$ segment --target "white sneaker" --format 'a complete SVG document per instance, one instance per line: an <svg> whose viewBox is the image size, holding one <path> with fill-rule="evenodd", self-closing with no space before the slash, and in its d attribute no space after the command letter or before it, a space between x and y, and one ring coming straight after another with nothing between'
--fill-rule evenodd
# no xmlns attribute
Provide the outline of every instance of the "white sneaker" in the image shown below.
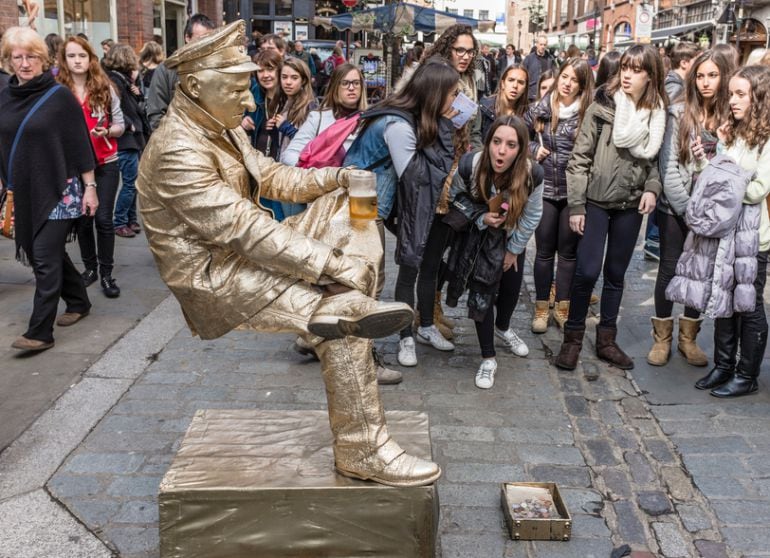
<svg viewBox="0 0 770 558"><path fill-rule="evenodd" d="M452 343L443 337L434 324L428 327L419 327L417 331L417 341L426 344L430 344L435 348L442 351L452 351L456 348Z"/></svg>
<svg viewBox="0 0 770 558"><path fill-rule="evenodd" d="M481 389L489 389L493 387L494 383L495 375L497 368L497 361L492 357L491 359L484 359L475 376L475 386Z"/></svg>
<svg viewBox="0 0 770 558"><path fill-rule="evenodd" d="M417 359L415 349L415 342L413 337L405 337L399 341L399 349L397 357L398 363L402 366L407 366L411 367L417 365Z"/></svg>
<svg viewBox="0 0 770 558"><path fill-rule="evenodd" d="M522 357L529 355L529 350L527 346L511 328L505 331L503 331L495 327L495 335L504 341L515 355Z"/></svg>

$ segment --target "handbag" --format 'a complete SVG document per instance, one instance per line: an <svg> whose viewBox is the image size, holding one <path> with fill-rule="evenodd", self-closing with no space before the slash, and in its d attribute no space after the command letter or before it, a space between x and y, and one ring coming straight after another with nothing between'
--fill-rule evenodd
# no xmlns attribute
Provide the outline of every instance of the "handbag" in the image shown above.
<svg viewBox="0 0 770 558"><path fill-rule="evenodd" d="M10 238L14 238L14 209L12 177L13 161L18 144L25 126L31 117L61 86L57 84L47 91L33 106L22 121L17 132L12 145L8 161L7 183L0 203L0 217L2 220L2 226L0 230L3 236Z"/></svg>
<svg viewBox="0 0 770 558"><path fill-rule="evenodd" d="M0 233L5 237L12 239L14 238L14 214L13 193L4 188L1 195L0 193Z"/></svg>

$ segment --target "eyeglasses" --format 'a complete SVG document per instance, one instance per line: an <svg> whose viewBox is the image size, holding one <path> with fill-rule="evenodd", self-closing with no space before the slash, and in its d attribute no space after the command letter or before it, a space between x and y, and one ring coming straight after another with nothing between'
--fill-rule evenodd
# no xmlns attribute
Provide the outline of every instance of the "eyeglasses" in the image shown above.
<svg viewBox="0 0 770 558"><path fill-rule="evenodd" d="M454 52L457 56L461 58L466 57L472 57L477 54L477 50L473 49L468 49L461 47L451 47Z"/></svg>
<svg viewBox="0 0 770 558"><path fill-rule="evenodd" d="M351 88L351 87L355 89L360 88L362 84L361 80L342 80L339 85L343 88Z"/></svg>
<svg viewBox="0 0 770 558"><path fill-rule="evenodd" d="M25 61L31 63L37 62L42 58L38 55L34 54L27 55L15 55L11 57L12 63L19 64Z"/></svg>

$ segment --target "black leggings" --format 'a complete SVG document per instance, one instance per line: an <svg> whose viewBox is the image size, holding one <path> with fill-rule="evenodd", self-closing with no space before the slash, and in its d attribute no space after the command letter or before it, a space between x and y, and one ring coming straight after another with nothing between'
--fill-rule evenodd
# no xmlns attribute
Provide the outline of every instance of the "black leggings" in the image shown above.
<svg viewBox="0 0 770 558"><path fill-rule="evenodd" d="M655 315L659 318L666 318L671 317L673 309L673 302L668 301L665 294L666 288L674 276L678 260L682 253L688 230L686 223L682 217L657 210L657 221L660 237L660 261L654 291ZM689 318L697 319L701 314L693 308L685 307L684 315Z"/></svg>
<svg viewBox="0 0 770 558"><path fill-rule="evenodd" d="M615 327L624 288L624 276L633 254L643 217L636 208L621 210L606 210L587 202L586 209L584 233L577 252L577 262L570 300L569 317L565 327L569 329L584 329L592 291L603 267L603 287L600 306L600 325L607 327ZM605 241L607 246L605 255Z"/></svg>
<svg viewBox="0 0 770 558"><path fill-rule="evenodd" d="M577 248L580 237L569 228L569 210L566 199L557 201L544 198L542 217L535 233L536 249L533 272L537 300L545 300L549 298L551 285L554 277L553 271L555 255L558 251L558 263L556 273L556 301L569 300L572 281L575 272Z"/></svg>
<svg viewBox="0 0 770 558"><path fill-rule="evenodd" d="M483 358L493 358L496 354L494 343L494 326L500 330L505 331L509 328L512 315L516 307L520 293L525 262L525 251L517 256L517 271L512 267L503 273L495 303L489 310L481 322L474 322ZM495 316L495 306L497 311Z"/></svg>
<svg viewBox="0 0 770 558"><path fill-rule="evenodd" d="M112 275L114 260L115 229L113 221L113 215L120 176L119 167L117 161L98 166L95 170L95 176L99 206L94 216L83 216L78 219L77 228L78 241L83 262L86 269L96 269L98 262L99 272L102 277ZM96 226L96 242L94 238L94 222Z"/></svg>
<svg viewBox="0 0 770 558"><path fill-rule="evenodd" d="M437 279L441 265L450 227L442 222L442 215L435 215L430 229L421 264L419 269L404 265L400 265L395 288L394 299L399 302L404 302L414 308L415 302L415 282L417 286L417 305L421 327L428 327L433 325L433 314L437 283ZM411 324L401 330L400 335L402 339L413 335Z"/></svg>

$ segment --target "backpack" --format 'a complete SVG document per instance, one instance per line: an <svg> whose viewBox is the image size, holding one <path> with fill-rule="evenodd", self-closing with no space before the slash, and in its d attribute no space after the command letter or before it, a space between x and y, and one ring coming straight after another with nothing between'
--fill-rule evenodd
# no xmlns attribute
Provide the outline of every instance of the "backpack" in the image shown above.
<svg viewBox="0 0 770 558"><path fill-rule="evenodd" d="M308 143L300 154L299 160L296 166L300 168L314 168L339 167L343 165L346 153L344 146L345 141L357 129L362 113L359 111L345 118L341 118L337 120Z"/></svg>

